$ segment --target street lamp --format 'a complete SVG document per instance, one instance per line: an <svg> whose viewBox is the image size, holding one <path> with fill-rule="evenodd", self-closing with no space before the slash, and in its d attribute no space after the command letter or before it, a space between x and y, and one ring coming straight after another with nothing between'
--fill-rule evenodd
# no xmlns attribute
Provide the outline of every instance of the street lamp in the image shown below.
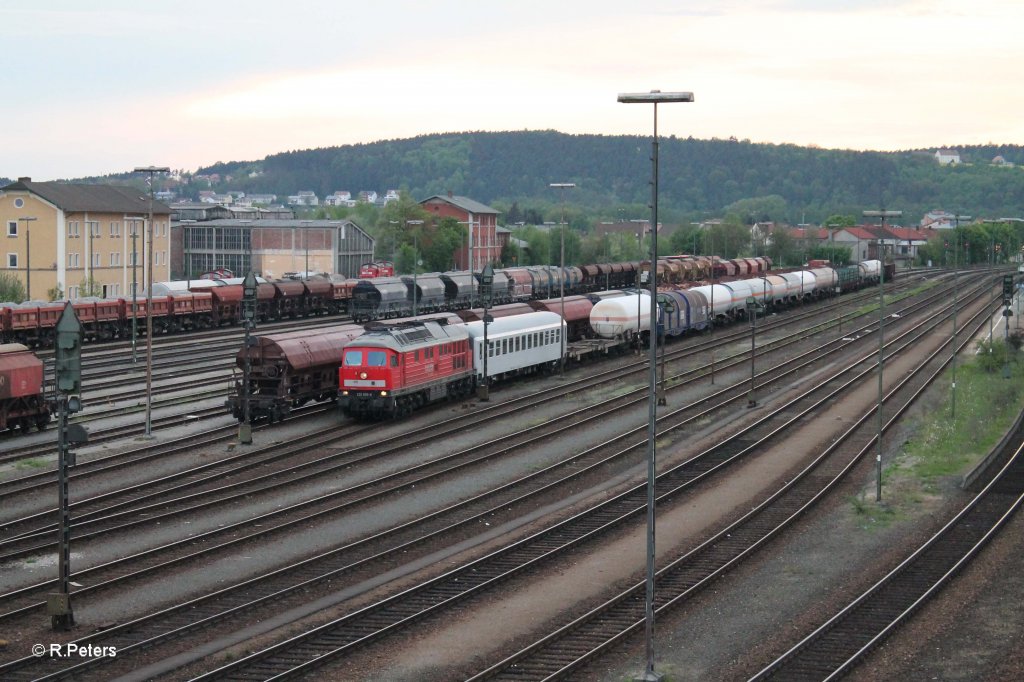
<svg viewBox="0 0 1024 682"><path fill-rule="evenodd" d="M34 217L20 217L17 221L26 223L25 227L26 243L26 301L31 301L30 282L30 274L31 270L30 265L30 238L29 223L38 220Z"/></svg>
<svg viewBox="0 0 1024 682"><path fill-rule="evenodd" d="M876 466L876 501L881 501L882 471L882 441L883 419L882 409L883 397L884 345L884 322L885 318L884 305L884 277L885 269L884 248L881 240L884 236L885 222L887 217L898 217L902 215L902 211L895 211L882 209L877 211L872 210L863 212L864 217L879 217L883 231L879 243L880 258L879 285L879 339L878 362L878 385L877 408L878 422Z"/></svg>
<svg viewBox="0 0 1024 682"><path fill-rule="evenodd" d="M757 406L757 402L755 396L755 348L756 326L756 316L758 311L761 307L754 297L752 296L746 299L746 309L751 322L751 371L750 386L748 396L748 408L752 408Z"/></svg>
<svg viewBox="0 0 1024 682"><path fill-rule="evenodd" d="M152 365L153 325L152 300L154 253L153 232L153 199L154 195L153 176L157 173L167 173L171 170L167 167L136 167L133 172L140 172L148 174L147 181L149 188L149 204L147 237L148 241L147 278L147 302L146 311L147 351L146 384L145 439L153 439L151 422L152 402Z"/></svg>
<svg viewBox="0 0 1024 682"><path fill-rule="evenodd" d="M413 305L412 312L413 316L418 316L418 304L419 292L418 288L417 277L419 262L418 245L417 234L413 232L414 244L414 251L413 274L414 281L413 294ZM424 220L406 220L406 226L415 225L424 225Z"/></svg>
<svg viewBox="0 0 1024 682"><path fill-rule="evenodd" d="M299 221L302 226L302 230L304 246L305 256L303 276L299 279L305 281L308 277L309 252L308 247L308 232L311 221L307 220Z"/></svg>
<svg viewBox="0 0 1024 682"><path fill-rule="evenodd" d="M195 224L196 220L189 219L179 220L182 227L183 247L183 261L187 283L187 289L190 290L191 284L191 269L189 243L189 228Z"/></svg>
<svg viewBox="0 0 1024 682"><path fill-rule="evenodd" d="M971 216L958 214L954 216L955 226L954 269L954 298L953 321L953 330L952 369L951 380L952 378L951 395L951 419L955 420L956 392L957 350L955 343L957 334L958 318L958 256L960 248L960 243L959 222L962 220L970 220Z"/></svg>
<svg viewBox="0 0 1024 682"><path fill-rule="evenodd" d="M655 516L654 512L656 435L656 403L657 365L656 346L652 341L649 352L649 387L647 505L647 559L645 632L647 661L642 679L646 682L653 682L662 678L655 672L653 643L654 625L654 574L655 552ZM652 175L651 232L651 258L652 270L650 279L651 299L650 321L652 333L657 324L657 291L653 268L657 259L658 192L658 154L657 107L658 103L694 102L693 94L689 92L662 92L654 90L648 93L634 93L618 94L619 103L636 103L653 104Z"/></svg>
<svg viewBox="0 0 1024 682"><path fill-rule="evenodd" d="M638 230L637 234L638 240L638 263L636 277L638 324L636 341L637 347L637 355L642 354L641 339L641 324L640 320L641 314L641 302L640 298L641 294L642 257L643 253L642 238L646 229L647 219L631 219L630 222L637 225Z"/></svg>
<svg viewBox="0 0 1024 682"><path fill-rule="evenodd" d="M139 220L133 217L131 221L132 253L132 341L131 345L132 349L132 364L137 363L137 259L137 242L138 224Z"/></svg>
<svg viewBox="0 0 1024 682"><path fill-rule="evenodd" d="M565 234L565 190L577 187L574 183L550 183L549 187L561 190L562 205L560 227L560 312L563 322L565 320L564 297L564 281L566 276L565 265L564 240ZM560 342L561 353L559 375L564 376L566 348L565 333L560 333L561 344Z"/></svg>

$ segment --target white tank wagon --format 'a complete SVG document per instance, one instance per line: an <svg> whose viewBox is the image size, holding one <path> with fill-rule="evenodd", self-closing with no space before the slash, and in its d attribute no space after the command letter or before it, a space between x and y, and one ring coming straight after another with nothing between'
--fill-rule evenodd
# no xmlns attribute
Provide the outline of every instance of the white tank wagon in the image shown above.
<svg viewBox="0 0 1024 682"><path fill-rule="evenodd" d="M638 328L641 333L650 331L650 294L631 294L604 299L595 303L590 315L590 324L595 334L603 338L615 338L624 339L636 335Z"/></svg>
<svg viewBox="0 0 1024 682"><path fill-rule="evenodd" d="M712 311L712 315L716 318L730 316L732 311L734 310L733 291L722 284L714 284L691 288L690 290L704 295ZM743 304L745 307L745 300Z"/></svg>
<svg viewBox="0 0 1024 682"><path fill-rule="evenodd" d="M862 282L866 284L873 283L877 283L881 275L882 267L881 261L877 260L868 260L858 263L858 267L860 271Z"/></svg>
<svg viewBox="0 0 1024 682"><path fill-rule="evenodd" d="M836 293L839 282L839 277L835 270L829 267L824 267L820 268L813 268L809 271L815 276L815 290L818 296L826 296Z"/></svg>
<svg viewBox="0 0 1024 682"><path fill-rule="evenodd" d="M816 285L816 279L812 273L808 271L797 271L795 272L783 273L780 275L788 281L790 286L790 298L795 301L809 296L814 292Z"/></svg>

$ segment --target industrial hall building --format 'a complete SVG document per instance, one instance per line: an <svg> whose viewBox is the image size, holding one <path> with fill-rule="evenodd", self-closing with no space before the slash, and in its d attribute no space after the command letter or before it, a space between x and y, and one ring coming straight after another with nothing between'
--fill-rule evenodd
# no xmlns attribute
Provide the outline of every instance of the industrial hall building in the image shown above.
<svg viewBox="0 0 1024 682"><path fill-rule="evenodd" d="M230 273L239 276L251 270L268 279L289 277L302 273L354 278L358 276L360 265L373 260L375 240L352 220L317 220L295 219L287 209L238 208L217 205L175 204L171 206L172 279L193 279L209 273Z"/></svg>
<svg viewBox="0 0 1024 682"><path fill-rule="evenodd" d="M112 297L127 296L144 291L151 262L153 281L167 280L170 274L170 208L141 190L127 186L38 182L25 177L0 188L0 221L3 243L0 271L13 275L24 284L27 300L73 300L85 296ZM152 231L147 225L151 213L153 217Z"/></svg>

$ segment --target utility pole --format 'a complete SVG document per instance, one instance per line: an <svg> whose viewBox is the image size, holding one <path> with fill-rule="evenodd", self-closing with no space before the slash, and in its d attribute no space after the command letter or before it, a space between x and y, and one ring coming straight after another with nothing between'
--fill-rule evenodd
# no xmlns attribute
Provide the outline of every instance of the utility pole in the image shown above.
<svg viewBox="0 0 1024 682"><path fill-rule="evenodd" d="M152 439L152 375L153 325L152 300L154 252L153 207L154 196L153 177L156 173L170 173L169 167L162 167L150 166L134 168L134 172L140 172L148 174L147 181L149 188L149 206L147 228L148 251L147 264L146 328L147 332L146 381L145 439ZM146 251L146 242L144 242L144 251Z"/></svg>

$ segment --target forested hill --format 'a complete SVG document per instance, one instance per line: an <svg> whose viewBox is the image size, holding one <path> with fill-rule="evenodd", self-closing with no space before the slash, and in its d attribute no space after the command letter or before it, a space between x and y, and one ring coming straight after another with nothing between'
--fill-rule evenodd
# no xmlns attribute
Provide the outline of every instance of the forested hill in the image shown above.
<svg viewBox="0 0 1024 682"><path fill-rule="evenodd" d="M451 191L498 207L548 205L561 201L548 183L573 182L578 185L566 200L615 217L619 206L647 206L650 197L651 137L638 136L570 135L552 131L454 133L275 154L261 161L222 163L197 171L233 176L228 189L274 193L282 197L300 190L314 190L321 198L337 190L362 191L409 190L416 199ZM891 153L845 151L729 140L706 140L666 137L660 139L660 207L664 221L716 216L727 206L741 199L779 195L785 200L789 222L819 221L834 213L860 215L861 210L883 207L903 210L908 218L936 208L989 217L1019 216L1024 207L1024 147L1004 145L957 147L964 164L954 167L938 165L931 149ZM990 164L997 154L1019 167L997 167Z"/></svg>

